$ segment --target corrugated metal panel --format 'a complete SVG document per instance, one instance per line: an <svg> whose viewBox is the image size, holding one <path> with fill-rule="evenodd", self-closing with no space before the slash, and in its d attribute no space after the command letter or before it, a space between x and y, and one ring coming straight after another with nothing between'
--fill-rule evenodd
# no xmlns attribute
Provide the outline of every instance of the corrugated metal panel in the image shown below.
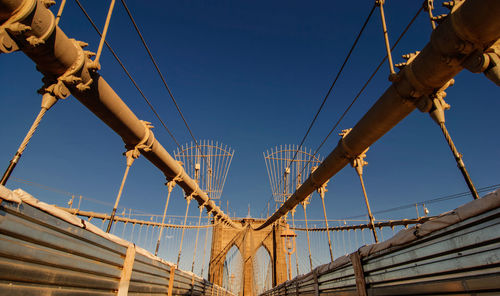
<svg viewBox="0 0 500 296"><path fill-rule="evenodd" d="M76 226L25 203L18 204L4 200L0 207L0 295L116 295L127 250L126 247L80 227ZM170 276L170 266L158 260L136 253L129 285L129 295L167 295ZM194 277L194 285L192 285L193 275L180 270L175 270L173 295L210 295L212 284L198 277Z"/></svg>
<svg viewBox="0 0 500 296"><path fill-rule="evenodd" d="M362 259L363 269L368 295L500 295L500 209L496 208L439 230L401 247L393 247L371 255ZM357 295L356 280L352 265L349 261L344 265L328 271L318 276L319 291L321 295ZM299 277L298 282L300 295L314 291L314 283L309 279L311 273L304 277ZM284 295L281 291L283 285L264 293L263 295L279 294ZM296 289L287 289L287 295L297 295ZM289 287L297 284L297 279L287 283Z"/></svg>

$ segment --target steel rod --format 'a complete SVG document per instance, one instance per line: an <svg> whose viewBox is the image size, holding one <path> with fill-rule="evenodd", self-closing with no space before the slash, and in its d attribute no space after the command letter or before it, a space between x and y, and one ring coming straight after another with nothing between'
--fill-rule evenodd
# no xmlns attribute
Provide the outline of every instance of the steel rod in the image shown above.
<svg viewBox="0 0 500 296"><path fill-rule="evenodd" d="M166 214L168 207L171 194L172 191L175 185L175 182L171 181L170 181L166 183L167 187L167 191L168 189L167 197L165 205L164 210L162 217L162 219L159 236L157 242L155 252L155 256L158 255L159 248L161 241L163 231L164 227L164 223L166 216Z"/></svg>
<svg viewBox="0 0 500 296"><path fill-rule="evenodd" d="M110 216L110 220L107 227L106 232L109 233L111 229L114 219L119 202L121 197L126 180L131 166L134 161L133 157L129 155L127 155L127 162L125 171L122 180L115 202L112 212Z"/></svg>
<svg viewBox="0 0 500 296"><path fill-rule="evenodd" d="M419 101L444 85L464 68L462 64L476 49L485 49L500 37L500 1L494 0L468 0L455 10L434 30L430 41L412 62L410 67L406 67L398 73L398 77L363 117L359 121L352 130L332 151L312 174L308 178L276 212L257 229L265 228L275 222L348 164L351 158L358 155L389 131L414 110ZM467 45L471 45L469 49L463 49Z"/></svg>
<svg viewBox="0 0 500 296"><path fill-rule="evenodd" d="M94 61L94 63L98 64L102 51L106 37L110 22L113 11L115 4L115 0L111 0L106 19L101 38L96 55L96 57Z"/></svg>
<svg viewBox="0 0 500 296"><path fill-rule="evenodd" d="M297 272L296 274L298 277L299 273L298 256L298 249L297 247L295 252L296 262L296 272ZM292 225L295 230L295 221L294 216L296 209L295 207L291 212L292 216Z"/></svg>
<svg viewBox="0 0 500 296"><path fill-rule="evenodd" d="M327 216L324 198L325 192L325 188L321 187L323 188L320 188L320 196L322 201L322 205L324 216L326 229L329 229ZM332 263L334 260L332 246L331 240L330 233L331 232L327 231L328 242L330 255L331 261Z"/></svg>
<svg viewBox="0 0 500 296"><path fill-rule="evenodd" d="M388 34L385 17L383 6L385 0L376 0L377 5L378 4L380 12L383 31L385 44L390 71L390 77L396 74L394 68L390 44Z"/></svg>
<svg viewBox="0 0 500 296"><path fill-rule="evenodd" d="M363 174L358 171L360 170L356 170L358 173L364 197L365 203L366 205L369 218L369 224L372 231L374 237L375 243L378 243L378 238L377 233L375 228L374 219L371 210L365 187L364 182L362 175Z"/></svg>
<svg viewBox="0 0 500 296"><path fill-rule="evenodd" d="M477 191L472 181L463 161L462 155L458 151L448 131L444 122L440 122L439 125L448 145L453 154L456 161L458 167L463 176L466 183L473 197L473 199L479 199L479 196Z"/></svg>
<svg viewBox="0 0 500 296"><path fill-rule="evenodd" d="M178 255L177 261L176 265L179 266L181 255L183 244L184 237L186 226L188 210L189 210L189 205L191 200L191 196L187 198L186 206L186 210L184 220L184 224L183 222L184 227L182 229L181 240Z"/></svg>
<svg viewBox="0 0 500 296"><path fill-rule="evenodd" d="M195 260L197 251L198 239L200 228L197 228L197 232L196 234L194 250L192 264L191 268L191 272L194 272ZM198 226L202 225L201 224L201 220L203 207L200 207L200 212L198 222Z"/></svg>
<svg viewBox="0 0 500 296"><path fill-rule="evenodd" d="M311 253L310 240L308 228L307 215L306 210L306 206L303 202L302 207L303 205L304 215L305 219L306 231L308 246L309 261L310 265L310 271L312 271L313 270L312 257Z"/></svg>
<svg viewBox="0 0 500 296"><path fill-rule="evenodd" d="M208 228L206 229L205 238L203 254L202 266L201 267L200 276L203 277L204 268L205 262L206 250L208 239ZM208 224L210 221L210 214L208 214L207 216Z"/></svg>
<svg viewBox="0 0 500 296"><path fill-rule="evenodd" d="M89 68L90 61L81 47L84 43L69 39L59 27L55 25L55 18L52 12L34 0L0 0L0 25L19 12L24 12L15 16L17 20L28 25L32 28L14 36L15 41L21 45L20 49L31 59L36 63L38 70L46 76L68 78L69 74L77 78L64 83L71 93L71 94L119 135L127 145L134 146L147 137L145 145L152 148L148 151L141 151L142 155L162 171L168 180L178 177L179 181L177 183L184 191L186 195L193 195L199 205L206 204L207 211L213 210L215 215L234 228L239 228L213 201L209 199L206 193L202 191L196 183L171 156L152 134L144 129L144 125L100 75L96 71ZM38 44L35 48L25 45L27 38L40 38L49 39L53 41Z"/></svg>
<svg viewBox="0 0 500 296"><path fill-rule="evenodd" d="M57 13L55 21L55 23L57 26L59 22L63 12L67 0L62 0Z"/></svg>

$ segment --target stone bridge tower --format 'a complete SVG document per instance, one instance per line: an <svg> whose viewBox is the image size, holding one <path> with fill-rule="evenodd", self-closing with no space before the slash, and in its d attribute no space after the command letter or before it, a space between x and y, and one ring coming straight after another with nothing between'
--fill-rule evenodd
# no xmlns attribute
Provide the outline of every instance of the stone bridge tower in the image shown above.
<svg viewBox="0 0 500 296"><path fill-rule="evenodd" d="M262 245L267 250L271 260L272 266L272 285L275 286L287 280L287 273L286 256L281 235L286 228L285 223L281 221L256 232L254 229L261 225L266 220L260 219L247 218L240 220L232 220L242 225L242 229L235 229L220 223L213 228L212 238L211 255L209 266L209 281L219 285L223 284L223 266L228 252L234 245L238 248L242 257L243 279L240 295L254 295L254 283L253 279L254 275L253 259L258 250Z"/></svg>

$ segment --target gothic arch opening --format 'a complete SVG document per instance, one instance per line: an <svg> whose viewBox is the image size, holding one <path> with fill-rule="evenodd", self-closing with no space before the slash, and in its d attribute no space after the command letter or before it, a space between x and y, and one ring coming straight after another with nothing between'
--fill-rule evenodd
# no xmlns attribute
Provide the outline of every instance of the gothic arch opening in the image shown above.
<svg viewBox="0 0 500 296"><path fill-rule="evenodd" d="M237 295L242 295L243 267L243 259L241 254L237 246L233 245L229 250L226 255L224 262L223 271L223 279L222 286Z"/></svg>
<svg viewBox="0 0 500 296"><path fill-rule="evenodd" d="M257 291L254 291L255 295L259 295L259 294L272 288L272 277L273 269L272 262L269 250L263 245L261 245L255 254L253 259L254 261L254 289Z"/></svg>

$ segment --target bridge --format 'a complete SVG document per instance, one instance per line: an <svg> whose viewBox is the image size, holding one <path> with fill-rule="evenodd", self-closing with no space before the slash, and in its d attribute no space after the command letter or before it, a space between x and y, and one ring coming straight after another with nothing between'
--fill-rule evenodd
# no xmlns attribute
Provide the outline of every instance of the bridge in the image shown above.
<svg viewBox="0 0 500 296"><path fill-rule="evenodd" d="M192 140L191 144L181 145L111 45L108 33L117 11L112 0L102 30L96 25L79 0L72 9L80 9L101 37L97 46L70 37L60 21L72 18L65 1L35 0L0 0L0 57L3 61L24 53L42 74L41 109L6 169L0 182L0 268L0 290L7 295L303 295L494 295L500 291L499 276L500 184L477 187L446 125L445 112L451 106L444 100L458 73L469 71L491 84L500 85L500 4L493 0L452 1L443 3L450 13L434 16L434 1L425 1L408 23L395 43L391 45L384 9L386 1L375 1L328 92L299 144L274 148L264 153L272 194L259 217L252 217L250 207L245 218L231 213L228 200L224 208L221 197L234 151L217 142L197 139L189 125L187 113L175 99L143 33L124 0L122 14L130 21ZM97 200L25 179L15 173L30 159L21 159L31 140L37 138L41 121L56 103L71 96L93 113L125 143L124 170L114 200ZM372 210L364 169L371 154L369 148L416 110L429 114L444 138L468 191L377 211ZM315 151L305 149L305 142L323 107L374 13L380 16L385 55L375 71ZM165 199L155 203L158 213L147 213L123 207L124 189L143 158L162 174ZM119 65L171 139L166 141L152 131L151 120L142 120L125 101L126 92L120 95L104 78L107 66L101 61L105 46ZM334 179L350 165L357 176L365 214L354 217L333 217L325 202ZM338 130L340 123L377 72L386 62L389 67L389 85L350 129ZM392 55L394 49L420 14L433 30L421 50L404 56L405 62L395 65ZM66 196L66 201L52 206L25 190L12 188L14 182L29 188ZM463 197L467 199L452 211L438 215L428 209L431 204ZM318 152L333 132L339 132L338 141L322 160ZM382 219L376 215L407 209L415 210L416 216ZM172 208L179 190L185 202ZM173 140L178 149L171 154L166 147ZM195 203L199 206L194 217L188 214ZM96 52L87 51L86 47L97 48ZM100 152L104 146L94 143ZM4 138L6 143L16 140Z"/></svg>

